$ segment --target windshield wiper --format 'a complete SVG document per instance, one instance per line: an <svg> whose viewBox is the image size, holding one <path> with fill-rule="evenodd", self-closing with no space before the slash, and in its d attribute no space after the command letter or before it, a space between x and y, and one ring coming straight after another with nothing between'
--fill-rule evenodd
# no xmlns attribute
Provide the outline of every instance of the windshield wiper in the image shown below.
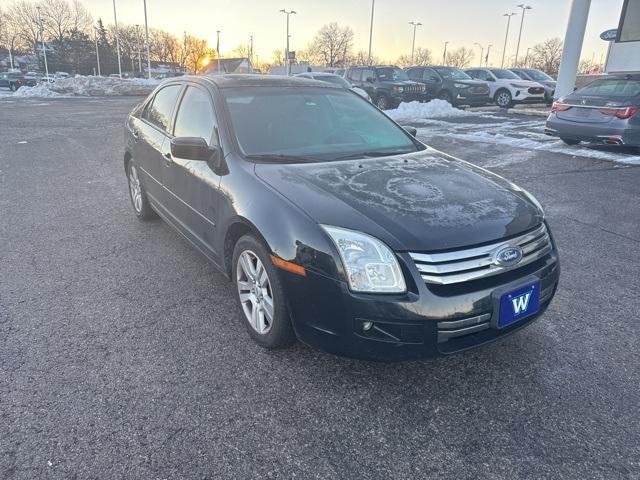
<svg viewBox="0 0 640 480"><path fill-rule="evenodd" d="M252 154L248 155L245 155L245 158L258 161L265 162L295 163L300 163L314 161L320 160L312 157L308 157L296 155L276 154Z"/></svg>
<svg viewBox="0 0 640 480"><path fill-rule="evenodd" d="M333 158L332 160L339 160L354 159L372 157L380 157L412 153L415 151L411 150L401 149L403 150L396 150L388 151L390 150L385 150L358 152L353 153Z"/></svg>

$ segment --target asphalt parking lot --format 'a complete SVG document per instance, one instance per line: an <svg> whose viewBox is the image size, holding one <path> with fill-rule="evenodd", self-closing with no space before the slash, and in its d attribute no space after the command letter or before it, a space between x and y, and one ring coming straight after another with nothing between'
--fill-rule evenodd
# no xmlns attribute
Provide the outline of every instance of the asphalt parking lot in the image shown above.
<svg viewBox="0 0 640 480"><path fill-rule="evenodd" d="M340 358L299 345L287 351L267 352L250 341L237 314L231 287L202 257L161 221L141 224L131 212L122 164L123 121L136 98L115 98L0 100L0 479L69 478L303 478L380 479L437 478L468 479L640 479L640 212L640 166L611 161L618 158L633 162L634 155L608 150L533 148L526 132L538 132L525 116L461 118L420 123L420 136L434 146L503 175L531 191L544 205L559 246L563 270L558 294L545 316L525 330L488 347L442 359L391 364L368 363ZM470 137L484 123L514 122L514 141Z"/></svg>

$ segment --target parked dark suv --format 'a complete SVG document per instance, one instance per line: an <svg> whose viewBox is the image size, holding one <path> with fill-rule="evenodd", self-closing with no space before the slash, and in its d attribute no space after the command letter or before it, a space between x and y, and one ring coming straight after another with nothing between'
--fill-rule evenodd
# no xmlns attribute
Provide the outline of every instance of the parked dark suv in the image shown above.
<svg viewBox="0 0 640 480"><path fill-rule="evenodd" d="M34 80L25 78L21 73L13 72L4 72L0 74L0 87L8 88L12 91L16 91L23 86L34 86L38 83Z"/></svg>
<svg viewBox="0 0 640 480"><path fill-rule="evenodd" d="M436 98L444 100L455 106L461 105L478 106L486 105L492 102L490 95L490 89L487 83L474 79L458 68L443 66L435 66L429 67L420 66L416 67L410 67L406 69L409 78L414 81L422 83L426 86L427 94L430 99Z"/></svg>
<svg viewBox="0 0 640 480"><path fill-rule="evenodd" d="M254 341L267 348L285 347L297 338L308 344L353 357L386 360L450 354L501 338L527 325L544 312L554 295L559 275L558 254L541 207L529 193L496 175L426 146L365 99L337 85L308 79L253 75L183 77L164 81L126 120L124 166L134 213L143 221L158 215L185 237L233 283L239 317ZM178 285L188 296L190 285Z"/></svg>
<svg viewBox="0 0 640 480"><path fill-rule="evenodd" d="M348 68L345 75L355 87L359 87L367 92L376 106L383 110L397 107L401 102L420 101L424 101L427 99L425 86L420 83L411 81L404 70L395 66L363 66Z"/></svg>

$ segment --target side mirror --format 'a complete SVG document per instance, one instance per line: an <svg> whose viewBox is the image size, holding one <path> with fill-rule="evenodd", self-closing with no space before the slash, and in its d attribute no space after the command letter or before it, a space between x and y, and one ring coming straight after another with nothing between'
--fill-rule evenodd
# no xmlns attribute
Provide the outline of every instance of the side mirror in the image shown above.
<svg viewBox="0 0 640 480"><path fill-rule="evenodd" d="M215 151L217 151L217 148L210 148L202 137L176 137L171 140L171 152L172 156L189 160L208 161L212 159Z"/></svg>
<svg viewBox="0 0 640 480"><path fill-rule="evenodd" d="M414 137L418 136L417 135L417 130L415 127L409 126L403 126L403 127L408 133Z"/></svg>
<svg viewBox="0 0 640 480"><path fill-rule="evenodd" d="M366 78L366 82L369 83L374 83L374 78L370 76Z"/></svg>
<svg viewBox="0 0 640 480"><path fill-rule="evenodd" d="M487 77L487 81L491 82L495 82L496 81L495 79L491 77Z"/></svg>

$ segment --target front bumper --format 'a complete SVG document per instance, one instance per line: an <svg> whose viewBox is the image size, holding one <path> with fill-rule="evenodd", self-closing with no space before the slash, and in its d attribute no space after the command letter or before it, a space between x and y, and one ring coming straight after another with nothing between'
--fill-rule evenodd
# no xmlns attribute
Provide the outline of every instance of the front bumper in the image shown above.
<svg viewBox="0 0 640 480"><path fill-rule="evenodd" d="M400 295L378 295L352 293L344 282L333 279L308 271L306 278L283 272L283 282L294 327L299 339L307 344L339 355L368 360L393 361L452 354L490 342L510 334L531 323L545 312L555 293L559 277L559 264L555 244L553 250L546 256L521 268L483 279L452 285L435 285L424 283L408 253L399 255L407 283L408 292ZM494 328L494 291L521 286L523 279L539 278L541 282L540 309L537 313L503 329ZM373 322L373 329L363 331L364 322Z"/></svg>
<svg viewBox="0 0 640 480"><path fill-rule="evenodd" d="M390 96L392 101L396 106L403 102L407 103L414 101L424 102L424 101L428 100L428 96L426 92L424 93L400 93L392 92Z"/></svg>
<svg viewBox="0 0 640 480"><path fill-rule="evenodd" d="M595 144L628 146L635 147L640 147L640 126L630 127L628 121L613 119L609 122L605 123L587 123L573 122L557 118L556 113L551 113L546 122L545 131L547 135L585 142Z"/></svg>
<svg viewBox="0 0 640 480"><path fill-rule="evenodd" d="M477 106L482 106L490 104L492 100L489 94L483 95L466 94L465 92L459 92L455 99L456 104L462 105Z"/></svg>
<svg viewBox="0 0 640 480"><path fill-rule="evenodd" d="M526 90L521 89L517 89L512 92L512 100L517 103L545 103L546 100L544 92L540 94L531 94Z"/></svg>

